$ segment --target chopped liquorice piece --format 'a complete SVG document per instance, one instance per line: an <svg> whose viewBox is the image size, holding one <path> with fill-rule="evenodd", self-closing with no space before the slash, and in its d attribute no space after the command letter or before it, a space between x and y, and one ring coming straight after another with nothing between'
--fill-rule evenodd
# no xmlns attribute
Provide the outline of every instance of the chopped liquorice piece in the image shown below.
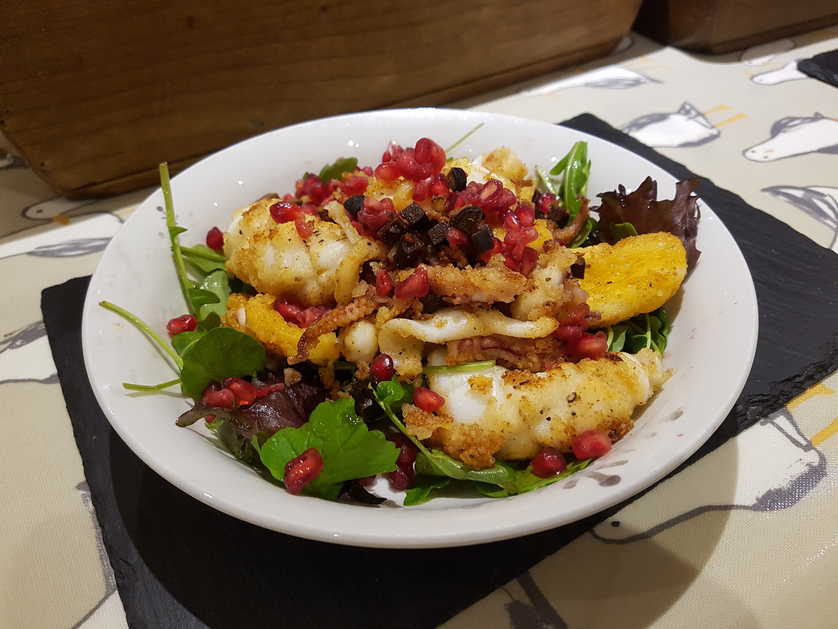
<svg viewBox="0 0 838 629"><path fill-rule="evenodd" d="M482 209L476 206L467 206L462 209L452 218L451 222L453 226L459 229L468 235L472 234L483 224L484 216Z"/></svg>
<svg viewBox="0 0 838 629"><path fill-rule="evenodd" d="M537 208L538 207L538 203L540 199L542 196L542 192L536 188L533 192L531 200L532 204Z"/></svg>
<svg viewBox="0 0 838 629"><path fill-rule="evenodd" d="M448 224L444 222L441 222L428 229L427 236L433 246L438 246L447 242L447 236L449 228Z"/></svg>
<svg viewBox="0 0 838 629"><path fill-rule="evenodd" d="M470 243L473 251L478 255L493 248L494 244L494 237L490 228L484 224L475 231L470 237Z"/></svg>
<svg viewBox="0 0 838 629"><path fill-rule="evenodd" d="M428 219L422 207L415 203L412 203L400 212L401 217L409 227L409 229L420 229L426 226Z"/></svg>
<svg viewBox="0 0 838 629"><path fill-rule="evenodd" d="M429 243L425 238L418 234L406 232L391 250L390 254L392 262L397 268L405 268L413 266L419 262L423 257L427 257Z"/></svg>
<svg viewBox="0 0 838 629"><path fill-rule="evenodd" d="M555 202L551 204L548 217L550 219L560 226L564 226L567 221L568 213L566 209L558 202Z"/></svg>
<svg viewBox="0 0 838 629"><path fill-rule="evenodd" d="M357 216L358 212L363 208L364 202L364 195L354 195L347 198L344 202L344 206L347 211L353 218Z"/></svg>
<svg viewBox="0 0 838 629"><path fill-rule="evenodd" d="M461 168L457 167L452 167L446 176L446 180L450 189L453 191L461 191L465 189L467 185L467 176L465 171Z"/></svg>
<svg viewBox="0 0 838 629"><path fill-rule="evenodd" d="M408 230L408 225L399 216L395 216L379 229L376 235L378 239L386 244L391 245L399 240Z"/></svg>

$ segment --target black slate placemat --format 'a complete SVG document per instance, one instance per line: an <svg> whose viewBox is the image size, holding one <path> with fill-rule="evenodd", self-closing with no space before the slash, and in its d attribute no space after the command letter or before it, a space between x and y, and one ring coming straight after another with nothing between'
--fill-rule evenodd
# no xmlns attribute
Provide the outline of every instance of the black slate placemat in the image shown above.
<svg viewBox="0 0 838 629"><path fill-rule="evenodd" d="M302 540L261 529L217 512L177 490L145 466L112 431L91 392L81 357L81 309L89 278L79 278L43 291L42 307L49 338L94 505L128 619L131 627L433 627L494 590L620 508L622 504L572 525L514 540L458 549L408 551L349 548ZM688 465L838 367L836 307L838 303L838 257L705 179L697 190L724 220L743 250L754 277L760 308L760 336L754 368L740 400L717 433L684 465ZM681 179L692 175L683 166L663 157L592 116L583 114L563 124L618 143L658 164Z"/></svg>
<svg viewBox="0 0 838 629"><path fill-rule="evenodd" d="M834 86L838 87L838 50L833 50L816 55L810 58L799 61L796 67L802 72L814 78Z"/></svg>

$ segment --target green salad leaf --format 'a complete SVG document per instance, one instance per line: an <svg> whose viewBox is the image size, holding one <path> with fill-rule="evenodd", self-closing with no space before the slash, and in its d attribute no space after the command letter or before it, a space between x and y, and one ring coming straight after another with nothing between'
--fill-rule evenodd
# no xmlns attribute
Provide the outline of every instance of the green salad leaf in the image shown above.
<svg viewBox="0 0 838 629"><path fill-rule="evenodd" d="M645 348L650 348L660 353L664 351L666 347L669 333L671 329L668 314L666 308L662 307L651 313L638 315L624 322L610 326L607 330L607 336L608 350L612 352L625 351L629 353L636 353Z"/></svg>
<svg viewBox="0 0 838 629"><path fill-rule="evenodd" d="M564 174L559 189L559 194L571 220L576 216L581 206L580 198L585 196L592 162L587 158L588 142L580 141L574 144L566 155L548 172L552 179Z"/></svg>
<svg viewBox="0 0 838 629"><path fill-rule="evenodd" d="M212 273L213 271L225 269L226 259L222 254L215 251L203 244L199 244L191 247L181 247L181 252L184 258L199 271L204 274Z"/></svg>
<svg viewBox="0 0 838 629"><path fill-rule="evenodd" d="M297 428L283 428L266 440L259 449L259 455L262 462L276 479L283 480L287 463L310 448L315 448L319 451L324 463L323 471L303 489L306 494L328 499L336 499L345 481L395 471L399 450L393 443L387 440L381 431L368 429L364 423L355 413L353 398L345 398L319 404L312 413L308 422Z"/></svg>
<svg viewBox="0 0 838 629"><path fill-rule="evenodd" d="M633 236L637 236L638 232L632 223L628 222L618 223L611 225L609 230L611 238L609 241L613 244L622 239Z"/></svg>
<svg viewBox="0 0 838 629"><path fill-rule="evenodd" d="M182 361L181 378L183 392L198 400L207 386L213 382L220 382L227 377L238 377L253 374L263 367L266 356L263 346L253 338L232 328L216 327L199 337L190 337L195 340L182 348Z"/></svg>
<svg viewBox="0 0 838 629"><path fill-rule="evenodd" d="M586 468L593 459L571 460L564 471L557 475L545 478L534 475L529 467L522 470L514 470L514 477L506 486L498 488L488 485L478 485L478 491L487 497L500 498L532 491L549 485L578 472Z"/></svg>
<svg viewBox="0 0 838 629"><path fill-rule="evenodd" d="M353 157L349 158L338 158L335 162L323 166L318 175L321 180L325 184L334 179L340 181L344 173L350 173L356 170L358 162L357 158Z"/></svg>
<svg viewBox="0 0 838 629"><path fill-rule="evenodd" d="M432 476L417 476L414 481L413 487L407 490L404 501L404 506L415 506L426 502L433 498L433 494L439 490L446 488L450 483L452 479L446 477Z"/></svg>
<svg viewBox="0 0 838 629"><path fill-rule="evenodd" d="M208 301L202 304L199 309L198 318L202 321L206 320L210 314L216 314L219 319L225 315L227 309L226 305L231 291L228 276L226 270L215 270L204 277L199 285L199 289L212 296L213 301Z"/></svg>

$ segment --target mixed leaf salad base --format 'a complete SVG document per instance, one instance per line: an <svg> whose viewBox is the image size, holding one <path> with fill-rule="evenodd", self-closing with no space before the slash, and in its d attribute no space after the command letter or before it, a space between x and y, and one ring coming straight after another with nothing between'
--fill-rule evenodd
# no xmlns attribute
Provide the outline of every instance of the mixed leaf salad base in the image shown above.
<svg viewBox="0 0 838 629"><path fill-rule="evenodd" d="M104 300L101 305L130 321L163 352L177 377L158 384L123 383L129 391L152 393L177 386L195 403L176 420L183 428L202 420L233 455L294 494L375 504L385 500L368 491L376 477L385 476L394 489L405 490L404 505L411 506L450 492L474 491L486 497L501 498L541 488L579 471L610 449L615 434L593 429L577 434L569 448L546 447L524 459L484 458L480 464L410 425L409 417L440 418L448 411L447 400L433 388L433 380L464 374L476 382L490 374L522 373L508 337L483 335L476 360L454 363L450 360L429 360L427 344L419 374L386 352L360 359L350 352L344 334L341 349L320 360L304 355L332 329L306 340L306 332L346 306L334 301L315 305L276 298L273 308L296 332L301 353L298 357L253 334L230 307L231 295L244 302L264 292L231 273L224 232L213 227L203 244L184 246L180 240L186 229L176 223L167 164L160 164L160 175L171 254L187 312L168 321L168 341L135 315ZM428 321L442 307L466 304L466 313L482 313L491 307L508 319L511 306L463 294L437 293L426 275L437 267L468 273L493 263L520 275L531 293L550 251L608 249L625 239L660 232L674 234L682 244L690 268L699 257L695 245L698 217L692 182L680 182L675 200L658 202L655 182L648 178L630 195L622 188L599 195L602 205L594 212L588 210L587 185L591 166L585 142L578 142L548 172L536 167L534 181L523 178L514 186L491 176L477 184L435 143L423 137L412 150L389 146L376 170L359 168L356 158L342 158L324 166L318 174L305 173L297 183L295 194L275 199L269 210L276 224L292 223L302 241L319 237L320 222L336 223L355 241L368 241L386 252L367 261L356 280L368 297L392 308L396 302L418 322ZM538 369L558 369L569 363L630 360L619 356L647 351L663 354L671 324L662 305L607 325L584 301L572 312L553 310L558 327L543 341L561 349L553 363L543 359ZM391 199L363 197L379 182L390 190L409 185L411 205L395 208ZM576 287L592 259L578 254L565 279ZM492 206L487 191L496 196L508 193L511 200ZM337 200L345 214L336 217L328 206ZM435 245L433 230L443 235ZM550 234L542 238L536 227Z"/></svg>

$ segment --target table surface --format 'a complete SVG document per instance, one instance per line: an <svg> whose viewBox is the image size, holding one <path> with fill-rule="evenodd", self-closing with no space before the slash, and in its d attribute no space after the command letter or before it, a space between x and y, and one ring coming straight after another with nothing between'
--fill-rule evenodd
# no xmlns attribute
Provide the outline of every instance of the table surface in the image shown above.
<svg viewBox="0 0 838 629"><path fill-rule="evenodd" d="M517 578L449 621L446 626L459 629L484 626L529 629L540 627L787 627L791 622L804 627L836 626L838 600L832 592L838 570L838 403L837 372ZM100 201L71 201L55 196L0 139L0 263L8 296L0 313L0 398L6 410L0 457L0 504L4 506L0 544L0 627L121 627L125 618L90 499L39 310L41 289L93 271L104 246L149 190ZM798 73L795 61L838 47L838 28L834 27L726 55L705 57L658 45L634 33L608 58L455 104L464 107L557 122L587 110L799 230L820 245L838 251L838 90ZM782 495L768 510L761 497Z"/></svg>

